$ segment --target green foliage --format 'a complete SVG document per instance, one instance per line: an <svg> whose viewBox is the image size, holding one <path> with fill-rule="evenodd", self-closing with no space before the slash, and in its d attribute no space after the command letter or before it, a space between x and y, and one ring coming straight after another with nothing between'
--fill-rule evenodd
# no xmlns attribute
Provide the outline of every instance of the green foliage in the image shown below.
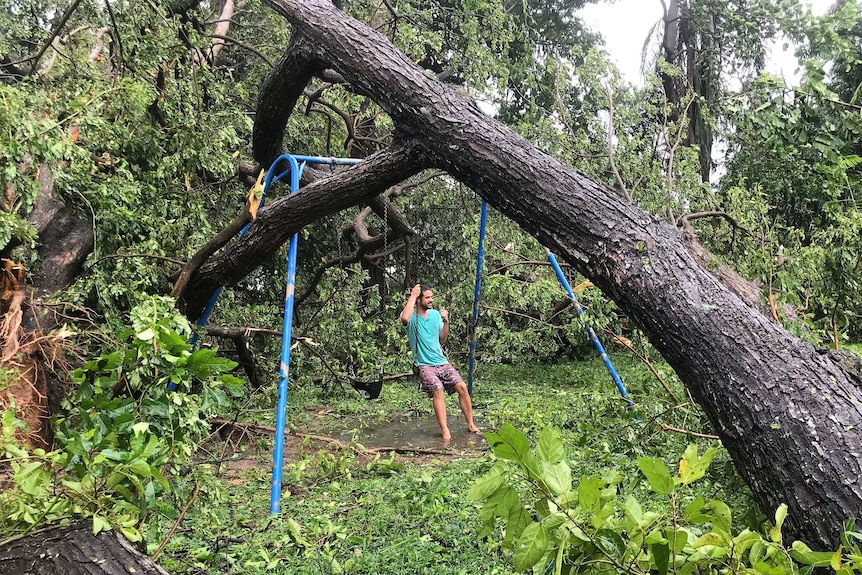
<svg viewBox="0 0 862 575"><path fill-rule="evenodd" d="M0 83L0 188L4 191L0 213L0 249L5 249L10 242L32 246L35 242L36 234L31 224L26 221L26 217L33 208L39 193L39 174L41 164L54 165L62 158L70 146L70 142L65 138L56 121L47 117L34 117L32 110L46 107L51 103L46 94L24 92Z"/></svg>
<svg viewBox="0 0 862 575"><path fill-rule="evenodd" d="M634 495L626 492L624 478L615 472L602 477L585 475L573 486L571 469L565 458L560 431L550 426L541 431L536 448L531 450L527 436L509 424L485 436L498 462L471 487L468 497L482 504L479 515L485 526L485 534L491 533L501 520L515 569L520 572L533 569L564 574L579 573L810 573L814 567L831 566L839 573L848 574L862 572L862 554L858 543L862 538L851 521L844 525L843 546L834 552L814 552L798 541L785 548L780 531L788 509L782 504L776 511L774 524L765 534L747 529L735 531L729 506L721 501L692 495L689 486L703 477L718 450L711 448L700 456L696 445L689 445L680 460L677 473L672 476L664 462L654 457L638 457L637 464L650 489L669 503L665 508L646 509Z"/></svg>
<svg viewBox="0 0 862 575"><path fill-rule="evenodd" d="M197 445L208 429L207 417L227 407L229 395L241 394L241 382L227 373L236 363L216 356L213 349L192 350L187 340L191 330L170 299L145 295L132 313L129 327L114 351L90 362L71 373L76 386L74 395L63 403L68 415L57 419L55 429L58 448L48 453L39 449L28 451L16 443L13 432L20 426L11 410L3 413L2 449L12 468L13 488L0 495L0 507L8 510L0 524L0 533L8 534L66 517L92 517L94 532L114 526L133 542L141 539L142 520L148 512L175 513L164 497L172 490L171 477L192 458Z"/></svg>
<svg viewBox="0 0 862 575"><path fill-rule="evenodd" d="M839 11L816 18L802 13L787 30L798 42L804 76L798 86L789 86L781 79L764 73L735 98L727 100L726 111L735 128L731 140L732 159L722 183L721 202L740 223L741 234L733 230L711 236L719 241L709 246L718 253L727 254L739 270L766 283L779 300L796 307L807 325L803 334L815 341L837 346L849 338L857 338L859 268L856 242L859 204L855 192L859 185L862 125L856 105L858 97L849 87L862 69L857 39L861 20L856 2L846 2Z"/></svg>

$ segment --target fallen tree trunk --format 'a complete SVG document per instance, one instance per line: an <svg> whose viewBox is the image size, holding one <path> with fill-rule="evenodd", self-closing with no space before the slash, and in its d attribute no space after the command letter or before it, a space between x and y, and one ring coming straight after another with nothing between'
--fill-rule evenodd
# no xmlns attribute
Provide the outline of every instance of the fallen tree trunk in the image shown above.
<svg viewBox="0 0 862 575"><path fill-rule="evenodd" d="M169 575L114 531L101 532L93 536L91 521L82 521L66 527L37 531L23 538L0 545L0 573L5 575L124 575L135 573L141 575Z"/></svg>
<svg viewBox="0 0 862 575"><path fill-rule="evenodd" d="M428 167L443 169L474 190L588 278L640 326L701 405L761 507L768 513L784 502L789 505L786 533L819 548L836 548L843 518L862 518L862 394L857 376L745 304L696 261L682 240L681 232L546 154L480 111L476 104L432 78L378 34L337 10L327 0L266 0L294 26L295 39L262 90L255 128L255 156L264 165L273 159L299 86L290 83L293 78L307 79L316 70L332 67L356 90L372 98L391 115L397 126L394 145L354 168L319 181L293 196L281 198L264 210L246 234L224 252L208 261L190 283L185 300L193 317L216 286L234 284L301 227L317 218L372 197L399 179Z"/></svg>

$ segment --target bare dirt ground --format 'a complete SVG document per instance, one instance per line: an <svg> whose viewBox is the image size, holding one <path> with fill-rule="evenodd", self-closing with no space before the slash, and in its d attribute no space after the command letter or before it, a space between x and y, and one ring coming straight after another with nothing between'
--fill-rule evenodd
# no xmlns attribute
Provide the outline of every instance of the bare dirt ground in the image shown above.
<svg viewBox="0 0 862 575"><path fill-rule="evenodd" d="M370 460L376 456L394 454L396 461L422 464L434 460L438 461L458 458L482 456L488 448L482 435L464 433L455 432L453 442L446 444L436 438L429 444L427 436L429 426L423 421L408 427L398 421L394 421L376 437L371 434L358 442L333 437L327 417L327 409L320 407L307 407L306 412L312 415L311 423L301 432L285 434L283 458L285 462L296 461L302 452L325 450L351 450L361 460ZM216 474L232 485L242 485L244 477L250 469L271 470L273 464L271 444L270 440L275 432L273 427L235 422L222 419L212 419L213 433L210 441L203 445L211 463L214 459L217 464ZM412 439L419 437L419 442L397 440L406 427L408 432L416 432ZM387 445L379 445L378 437L395 438L394 442ZM351 422L344 422L344 429L351 429ZM431 426L436 434L436 423L432 421Z"/></svg>

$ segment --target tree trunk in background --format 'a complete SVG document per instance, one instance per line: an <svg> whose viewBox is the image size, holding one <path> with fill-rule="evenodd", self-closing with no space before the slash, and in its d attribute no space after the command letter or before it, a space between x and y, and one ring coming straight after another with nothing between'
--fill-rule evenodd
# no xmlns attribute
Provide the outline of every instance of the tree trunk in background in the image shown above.
<svg viewBox="0 0 862 575"><path fill-rule="evenodd" d="M556 160L481 112L475 104L429 76L381 36L335 9L327 0L267 0L268 4L287 18L300 36L262 89L261 102L271 100L290 83L292 66L308 70L308 62L337 69L357 91L369 95L391 115L398 128L390 154L406 148L401 172L412 173L425 166L445 169L586 276L640 326L701 405L763 510L770 514L781 502L789 505L786 534L818 548L836 548L843 518L862 518L862 394L859 377L748 306L694 260L681 238L681 232ZM318 182L262 212L244 236L201 268L185 297L193 316L216 285L233 283L253 269L251 253L258 262L310 219L342 209L346 196L358 203L390 186L399 169L385 150L361 165ZM259 161L280 144L286 109L273 110L259 107L256 123L269 128L267 137L254 141ZM417 161L415 146L423 150Z"/></svg>
<svg viewBox="0 0 862 575"><path fill-rule="evenodd" d="M113 531L103 532L93 536L91 522L85 521L67 527L35 532L24 538L13 541L0 547L0 572L4 575L127 575L134 573L141 575L168 575L168 573L156 565L124 539Z"/></svg>

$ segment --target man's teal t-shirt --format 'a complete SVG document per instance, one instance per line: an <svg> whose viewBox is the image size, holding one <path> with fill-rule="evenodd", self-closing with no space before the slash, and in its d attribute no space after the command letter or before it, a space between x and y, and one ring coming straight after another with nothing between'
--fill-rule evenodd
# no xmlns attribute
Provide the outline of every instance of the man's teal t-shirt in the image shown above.
<svg viewBox="0 0 862 575"><path fill-rule="evenodd" d="M406 327L409 346L413 354L413 364L419 366L439 366L448 362L442 350L438 336L443 328L443 322L439 312L434 309L428 309L426 318L413 312Z"/></svg>

